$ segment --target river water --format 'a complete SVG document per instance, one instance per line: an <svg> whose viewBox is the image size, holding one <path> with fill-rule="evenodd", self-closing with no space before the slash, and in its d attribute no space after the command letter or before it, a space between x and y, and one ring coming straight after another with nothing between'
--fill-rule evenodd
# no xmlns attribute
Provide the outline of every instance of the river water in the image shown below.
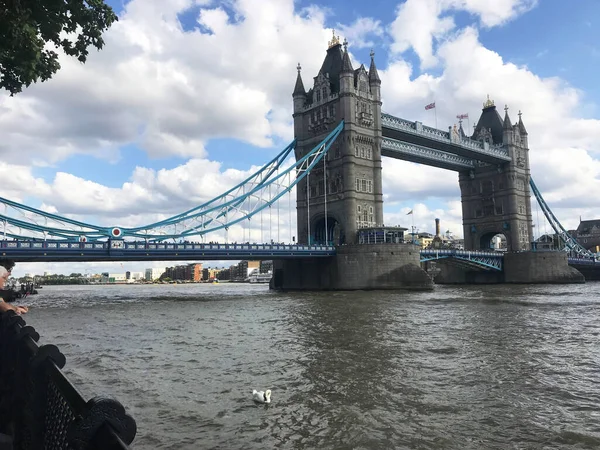
<svg viewBox="0 0 600 450"><path fill-rule="evenodd" d="M41 334L40 344L54 342L67 357L66 373L87 399L97 395L111 395L124 404L139 426L133 449L415 449L573 449L600 448L600 283L565 286L439 286L432 292L273 293L266 285L221 284L217 285L162 285L45 287L24 302L31 307L24 319ZM251 399L252 389L272 389L271 405L255 405Z"/></svg>

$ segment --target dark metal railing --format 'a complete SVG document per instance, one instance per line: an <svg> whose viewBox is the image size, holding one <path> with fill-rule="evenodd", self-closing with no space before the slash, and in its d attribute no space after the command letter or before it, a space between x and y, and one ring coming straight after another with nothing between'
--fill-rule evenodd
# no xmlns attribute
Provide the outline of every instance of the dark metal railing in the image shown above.
<svg viewBox="0 0 600 450"><path fill-rule="evenodd" d="M43 449L48 450L117 450L128 449L136 434L136 424L134 419L126 413L124 407L116 400L97 397L87 402L61 371L67 360L55 345L38 346L39 335L32 326L27 326L22 317L9 310L0 315L0 431L2 439L12 438L12 447L0 443L0 449L31 450Z"/></svg>

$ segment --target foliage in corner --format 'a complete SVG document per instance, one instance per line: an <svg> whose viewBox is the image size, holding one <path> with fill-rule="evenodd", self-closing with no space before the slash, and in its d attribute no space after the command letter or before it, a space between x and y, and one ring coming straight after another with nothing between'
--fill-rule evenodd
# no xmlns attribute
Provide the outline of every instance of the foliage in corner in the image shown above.
<svg viewBox="0 0 600 450"><path fill-rule="evenodd" d="M75 57L84 64L88 55L88 48L91 44L99 50L105 45L101 34L118 19L112 8L100 0L0 0L0 89L6 89L12 96L22 91L23 86L28 86L33 82L49 80L60 68L58 54L45 44L53 44L55 48L61 48L67 55Z"/></svg>

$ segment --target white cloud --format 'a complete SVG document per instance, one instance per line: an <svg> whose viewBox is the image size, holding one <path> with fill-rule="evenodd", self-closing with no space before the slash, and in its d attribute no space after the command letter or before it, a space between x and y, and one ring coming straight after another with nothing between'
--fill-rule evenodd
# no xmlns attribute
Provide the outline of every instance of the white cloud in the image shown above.
<svg viewBox="0 0 600 450"><path fill-rule="evenodd" d="M517 16L526 12L536 6L537 0L408 0L398 6L397 15L390 27L390 33L393 39L391 49L393 53L402 53L412 48L421 60L421 69L427 69L436 65L438 61L435 55L435 44L442 41L448 37L450 32L454 30L456 25L454 19L450 13L454 11L466 11L479 17L482 25L486 27L491 27L501 25Z"/></svg>
<svg viewBox="0 0 600 450"><path fill-rule="evenodd" d="M349 25L338 24L336 30L339 30L342 36L354 47L359 48L372 47L376 44L373 40L369 40L368 37L382 37L384 33L384 28L380 20L375 20L369 17L360 17L355 20L355 22Z"/></svg>
<svg viewBox="0 0 600 450"><path fill-rule="evenodd" d="M240 0L231 3L233 17L222 8L201 7L197 18L202 30L183 31L177 15L203 2L180 0L168 3L142 0L131 0L118 21L105 34L106 45L101 52L91 52L85 66L70 57L61 58L62 69L50 81L32 86L16 97L0 96L0 151L6 161L18 161L26 157L41 165L60 161L75 153L85 153L116 160L119 147L131 143L139 145L153 157L174 156L200 158L205 156L204 142L215 137L237 138L258 146L270 146L275 138L289 138L291 119L290 93L295 77L295 65L299 60L310 73L317 72L320 61L305 56L323 53L328 37L323 25L324 14L316 7L295 14L293 0L264 0L258 9L254 0Z"/></svg>

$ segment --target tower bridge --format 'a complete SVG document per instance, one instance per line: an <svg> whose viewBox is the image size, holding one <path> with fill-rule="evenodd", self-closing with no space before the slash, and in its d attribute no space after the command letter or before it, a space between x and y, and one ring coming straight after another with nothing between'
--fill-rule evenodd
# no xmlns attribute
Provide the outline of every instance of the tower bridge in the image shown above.
<svg viewBox="0 0 600 450"><path fill-rule="evenodd" d="M333 36L319 71L306 91L299 63L292 96L295 139L274 158L242 182L220 195L189 210L157 222L137 227L100 226L70 219L0 198L4 211L0 215L2 256L24 261L166 260L183 259L276 259L274 286L287 289L332 289L431 288L431 279L419 266L436 261L459 267L463 272L476 271L489 273L483 278L509 282L580 282L584 278L567 264L585 268L596 267L594 256L569 235L552 213L532 179L530 170L528 135L520 111L518 122L512 123L507 106L502 117L488 96L472 135L468 136L460 125L441 130L382 112L381 82L372 51L368 70L364 65L353 69L346 43ZM359 244L359 230L383 227L382 157L401 159L457 172L463 211L464 251L422 251L414 245L401 243ZM272 214L275 205L295 191L297 243L258 242L249 238L245 244L228 243L228 233L232 226L252 226L260 216L262 241L262 213ZM532 192L555 231L562 239L566 252L532 252ZM504 235L507 243L507 255L489 253L491 239L498 234ZM205 242L217 232L224 233L224 242Z"/></svg>

